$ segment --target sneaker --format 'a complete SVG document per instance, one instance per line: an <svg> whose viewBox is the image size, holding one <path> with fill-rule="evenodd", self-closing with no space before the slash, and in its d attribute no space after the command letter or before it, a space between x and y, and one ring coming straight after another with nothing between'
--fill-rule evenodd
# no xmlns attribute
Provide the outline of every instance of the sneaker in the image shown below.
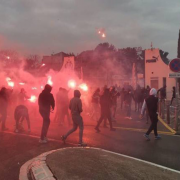
<svg viewBox="0 0 180 180"><path fill-rule="evenodd" d="M101 132L99 128L97 127L95 127L95 129L97 132Z"/></svg>
<svg viewBox="0 0 180 180"><path fill-rule="evenodd" d="M116 131L116 129L114 128L110 128L110 131Z"/></svg>
<svg viewBox="0 0 180 180"><path fill-rule="evenodd" d="M17 129L16 128L14 132L16 133L19 133L19 130Z"/></svg>
<svg viewBox="0 0 180 180"><path fill-rule="evenodd" d="M44 140L41 139L40 138L39 143L44 144L48 143L47 142L44 138Z"/></svg>
<svg viewBox="0 0 180 180"><path fill-rule="evenodd" d="M155 137L156 140L161 139L161 136L158 135L156 136Z"/></svg>
<svg viewBox="0 0 180 180"><path fill-rule="evenodd" d="M145 134L144 133L144 137L149 141L150 139L149 135Z"/></svg>
<svg viewBox="0 0 180 180"><path fill-rule="evenodd" d="M44 137L44 141L45 139L48 143L48 138L46 137Z"/></svg>
<svg viewBox="0 0 180 180"><path fill-rule="evenodd" d="M82 143L78 143L78 146L86 147L87 145L87 143L83 142Z"/></svg>

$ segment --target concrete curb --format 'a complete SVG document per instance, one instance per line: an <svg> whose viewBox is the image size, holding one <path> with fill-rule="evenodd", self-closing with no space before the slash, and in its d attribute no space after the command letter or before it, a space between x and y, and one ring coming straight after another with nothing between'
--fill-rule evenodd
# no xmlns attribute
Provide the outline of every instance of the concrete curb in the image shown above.
<svg viewBox="0 0 180 180"><path fill-rule="evenodd" d="M47 165L46 163L46 159L48 155L53 153L57 151L60 151L68 149L80 148L84 148L98 150L112 154L113 154L141 162L154 166L161 168L165 171L169 171L174 172L180 174L180 171L176 170L163 166L150 162L136 158L118 153L106 150L100 148L86 147L65 147L67 148L62 148L55 150L49 151L40 155L33 159L28 161L21 167L19 176L19 180L29 180L28 175L29 173L31 177L31 179L36 180L56 180L56 177L54 177L51 171Z"/></svg>

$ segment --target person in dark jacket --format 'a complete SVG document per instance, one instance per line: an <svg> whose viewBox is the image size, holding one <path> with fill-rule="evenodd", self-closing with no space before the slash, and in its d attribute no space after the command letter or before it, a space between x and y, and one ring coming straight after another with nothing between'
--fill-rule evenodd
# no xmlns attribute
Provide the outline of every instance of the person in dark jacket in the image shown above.
<svg viewBox="0 0 180 180"><path fill-rule="evenodd" d="M147 140L151 140L150 139L149 135L153 129L154 131L155 139L159 139L162 138L158 135L157 130L158 114L157 115L158 107L158 98L156 97L157 93L156 89L152 88L150 91L150 93L149 97L145 99L142 107L141 114L141 120L142 118L144 113L147 106L148 113L151 121L151 124L148 130L144 136Z"/></svg>
<svg viewBox="0 0 180 180"><path fill-rule="evenodd" d="M91 117L92 120L95 116L95 119L96 121L98 116L99 112L98 114L99 110L99 102L100 94L100 90L98 87L93 94L92 97L92 101L91 99L93 111Z"/></svg>
<svg viewBox="0 0 180 180"><path fill-rule="evenodd" d="M115 131L115 128L112 127L111 111L111 98L110 94L109 89L105 89L103 94L100 98L101 114L101 115L96 127L95 128L96 131L99 132L100 132L99 127L103 120L107 118L109 122L110 128L111 131Z"/></svg>
<svg viewBox="0 0 180 180"><path fill-rule="evenodd" d="M43 143L47 143L47 134L50 123L50 112L52 107L53 111L55 106L55 101L53 95L49 92L51 92L52 88L49 84L46 84L44 89L40 94L38 100L39 107L39 111L43 119L43 123L42 128L40 141L38 142Z"/></svg>
<svg viewBox="0 0 180 180"><path fill-rule="evenodd" d="M120 93L121 97L120 95L121 99L121 111L123 109L123 105L125 97L125 93L126 93L124 88L122 88L122 91Z"/></svg>
<svg viewBox="0 0 180 180"><path fill-rule="evenodd" d="M128 119L132 119L131 114L131 110L132 100L134 100L134 96L132 92L133 91L129 89L125 97L125 102L127 109L127 114L126 118Z"/></svg>
<svg viewBox="0 0 180 180"><path fill-rule="evenodd" d="M20 106L17 106L14 113L14 117L16 122L16 127L15 132L18 133L19 133L19 132L24 130L22 124L24 119L28 120L27 121L28 127L28 132L32 131L30 129L30 124L29 115L27 107L23 105L18 105Z"/></svg>
<svg viewBox="0 0 180 180"><path fill-rule="evenodd" d="M173 99L176 98L176 90L174 86L173 85L172 91L172 95L171 104L169 105L172 105Z"/></svg>
<svg viewBox="0 0 180 180"><path fill-rule="evenodd" d="M65 115L67 118L69 127L71 124L71 122L69 113L68 109L69 103L68 93L69 91L63 88L62 88L61 92L62 91L61 97L59 98L59 102L58 102L60 105L60 125L64 124Z"/></svg>
<svg viewBox="0 0 180 180"><path fill-rule="evenodd" d="M84 128L82 116L80 115L82 112L83 111L82 106L82 102L80 98L81 96L81 94L79 90L74 90L74 98L72 98L69 105L69 110L70 108L73 122L73 128L65 134L66 135L61 136L62 141L64 141L65 143L65 141L69 135L73 133L73 132L77 130L78 126L79 128L79 144L77 145L82 146L86 146L88 145L84 142L83 141L83 132Z"/></svg>
<svg viewBox="0 0 180 180"><path fill-rule="evenodd" d="M111 109L112 113L112 118L115 122L116 120L115 115L116 117L117 104L117 100L120 96L120 93L117 91L116 91L115 87L112 87L110 90L112 105Z"/></svg>
<svg viewBox="0 0 180 180"><path fill-rule="evenodd" d="M4 87L2 87L0 91L0 113L1 115L0 122L2 122L2 131L8 130L8 128L6 128L5 124L7 117L8 100L8 98L7 89Z"/></svg>

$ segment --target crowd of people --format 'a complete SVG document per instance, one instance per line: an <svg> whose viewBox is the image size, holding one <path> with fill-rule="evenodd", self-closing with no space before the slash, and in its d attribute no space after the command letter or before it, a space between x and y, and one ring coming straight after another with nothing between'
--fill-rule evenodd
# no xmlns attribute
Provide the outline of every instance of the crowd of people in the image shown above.
<svg viewBox="0 0 180 180"><path fill-rule="evenodd" d="M94 119L97 121L97 125L95 127L96 132L100 133L100 125L104 120L104 127L107 127L107 119L109 123L110 131L114 131L116 130L113 126L113 122L116 122L116 114L117 110L122 110L126 112L126 119L132 119L131 114L132 110L132 106L134 103L134 111L141 113L141 119L143 116L146 110L147 124L150 117L151 122L151 126L147 132L144 136L149 140L149 135L152 130L154 130L155 136L157 139L161 137L157 134L158 108L158 102L157 93L160 93L160 98L162 102L166 99L166 85L157 91L153 87L152 89L148 86L145 88L141 88L138 84L135 90L129 84L121 88L116 85L110 87L104 86L102 89L98 88L92 93L91 98L91 114L90 119ZM79 146L85 146L87 145L83 140L83 128L84 130L83 119L81 115L83 108L83 103L81 100L81 92L78 90L74 90L74 96L69 102L69 97L68 95L69 91L64 88L60 87L55 99L51 92L52 88L48 83L44 88L44 90L40 93L38 98L39 112L42 117L43 121L40 140L40 143L48 143L47 135L50 122L50 112L55 110L55 101L56 103L56 111L54 121L59 123L59 125L63 125L66 117L69 127L73 122L73 128L61 137L62 141L66 140L68 136L79 128ZM22 122L26 119L28 126L28 131L31 132L30 120L29 116L28 109L25 104L25 100L29 99L28 95L26 95L26 91L22 88L18 96L18 104L14 110L15 128L16 133L23 131ZM2 122L2 131L8 130L6 126L7 111L9 98L11 96L12 90L6 89L4 86L0 91L0 122ZM175 87L173 87L173 93L171 103L175 97ZM72 112L70 117L69 110Z"/></svg>

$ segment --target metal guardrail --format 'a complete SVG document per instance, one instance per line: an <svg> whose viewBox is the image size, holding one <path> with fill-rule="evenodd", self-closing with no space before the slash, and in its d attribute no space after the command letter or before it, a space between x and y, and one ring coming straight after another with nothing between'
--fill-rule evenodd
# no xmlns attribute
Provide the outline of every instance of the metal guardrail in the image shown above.
<svg viewBox="0 0 180 180"><path fill-rule="evenodd" d="M160 98L159 103L159 114L161 118L165 120L167 124L173 128L176 132L180 131L180 100L178 100L178 104L177 106L171 105L170 106L170 102L166 100L161 100Z"/></svg>

